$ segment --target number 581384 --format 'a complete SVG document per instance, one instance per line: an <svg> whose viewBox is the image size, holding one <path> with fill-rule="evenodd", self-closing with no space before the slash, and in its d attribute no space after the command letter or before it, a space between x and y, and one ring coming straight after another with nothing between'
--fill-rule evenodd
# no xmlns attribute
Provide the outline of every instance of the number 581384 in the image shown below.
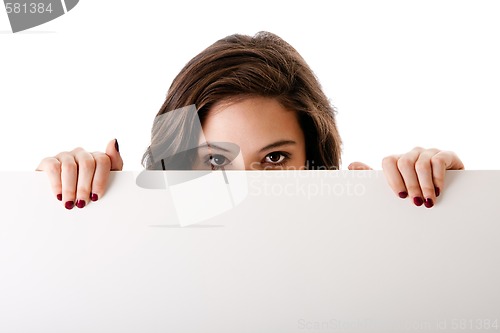
<svg viewBox="0 0 500 333"><path fill-rule="evenodd" d="M5 3L7 14L15 13L14 14L42 14L46 12L51 13L53 10L50 3L46 5L43 3L22 3L24 4L18 3Z"/></svg>

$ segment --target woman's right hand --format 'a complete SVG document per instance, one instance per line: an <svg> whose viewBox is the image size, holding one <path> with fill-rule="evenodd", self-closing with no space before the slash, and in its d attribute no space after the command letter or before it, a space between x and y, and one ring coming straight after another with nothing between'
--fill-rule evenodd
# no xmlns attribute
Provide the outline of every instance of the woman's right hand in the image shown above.
<svg viewBox="0 0 500 333"><path fill-rule="evenodd" d="M82 208L90 201L96 201L103 196L109 179L110 171L121 171L123 167L123 161L119 152L119 146L117 140L113 139L107 144L106 153L98 152L90 153L81 148L77 148L69 152L62 152L55 156L44 158L35 171L45 171L49 178L53 192L59 201L62 201L67 209L71 209L75 206Z"/></svg>

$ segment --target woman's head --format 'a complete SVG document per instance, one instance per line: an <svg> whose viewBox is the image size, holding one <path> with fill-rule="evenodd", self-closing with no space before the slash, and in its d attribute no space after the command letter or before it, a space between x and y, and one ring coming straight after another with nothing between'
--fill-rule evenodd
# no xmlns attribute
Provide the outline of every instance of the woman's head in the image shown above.
<svg viewBox="0 0 500 333"><path fill-rule="evenodd" d="M157 119L175 110L194 104L205 135L208 142L217 128L217 119L224 118L225 122L231 121L236 131L239 127L235 122L259 119L263 122L273 120L269 112L261 111L263 107L270 107L277 112L274 121L284 122L280 129L294 131L297 124L301 131L305 149L305 159L298 163L308 168L312 166L333 169L338 168L340 163L341 140L336 127L334 112L317 79L307 64L295 49L276 35L262 31L253 37L242 35L231 35L214 43L191 60L181 71L174 80L169 90L165 101L158 114ZM152 145L165 147L159 156L172 156L193 146L192 140L200 141L200 135L194 137L189 129L195 119L186 112L177 112L175 117L170 117L168 121L155 121L152 132ZM148 149L143 158L144 165L149 169L160 169L159 159ZM246 133L246 141L255 141L257 134L261 139L263 132L256 129L254 139L251 133ZM238 114L242 117L234 117L227 114L232 111ZM270 160L278 160L277 156L271 156ZM226 127L226 133L230 134L231 128ZM299 136L295 134L291 135L299 141ZM253 121L254 127L258 125L258 121ZM295 146L300 148L300 142L296 142ZM244 109L251 106L253 111ZM225 139L219 135L217 140ZM246 166L250 165L249 161L245 161ZM240 147L241 143L233 142Z"/></svg>

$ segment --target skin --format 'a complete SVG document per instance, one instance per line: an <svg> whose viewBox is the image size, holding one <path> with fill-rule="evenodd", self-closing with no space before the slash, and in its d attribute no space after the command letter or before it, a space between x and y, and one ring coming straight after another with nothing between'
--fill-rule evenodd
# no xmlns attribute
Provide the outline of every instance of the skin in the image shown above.
<svg viewBox="0 0 500 333"><path fill-rule="evenodd" d="M204 149L194 168L203 168L203 164L212 156L211 163L212 169L217 169L223 167L227 169L263 170L276 169L303 169L306 161L306 151L304 135L299 123L296 112L286 109L275 99L267 98L250 98L234 103L220 103L213 106L203 126L203 135L199 141L200 145L221 142L229 142L238 145L242 153L231 163L228 158L224 158L225 152L216 148Z"/></svg>
<svg viewBox="0 0 500 333"><path fill-rule="evenodd" d="M232 102L222 102L213 106L203 126L204 136L200 136L200 146L198 158L194 165L194 169L234 169L257 170L292 169L304 169L306 158L305 140L296 113L283 107L280 103L271 98L254 97ZM82 208L91 201L95 201L104 195L111 171L120 171L123 167L123 162L115 139L109 142L105 152L88 152L80 148L43 159L37 169L47 173L54 193L64 204L67 209L71 209L75 206ZM417 206L432 207L444 184L445 170L464 170L463 164L454 152L417 147L405 154L388 156L382 160L382 166L387 182L397 196L401 198L408 198ZM229 156L227 142L235 144L241 148L237 158L224 158ZM370 167L360 162L354 162L347 167L351 170L370 170Z"/></svg>

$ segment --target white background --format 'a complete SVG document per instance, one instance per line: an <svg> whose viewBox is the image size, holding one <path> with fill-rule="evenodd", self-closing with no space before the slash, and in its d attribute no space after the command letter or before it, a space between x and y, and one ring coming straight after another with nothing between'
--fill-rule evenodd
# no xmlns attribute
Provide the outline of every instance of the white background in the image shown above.
<svg viewBox="0 0 500 333"><path fill-rule="evenodd" d="M118 138L126 170L140 170L142 153L149 143L149 133L154 117L162 104L171 81L187 61L216 40L232 33L253 34L261 30L273 31L292 44L303 56L318 76L327 94L338 111L338 124L344 143L343 166L360 159L378 169L383 156L407 151L417 145L456 151L468 169L499 169L500 161L497 145L500 141L496 120L500 111L500 3L496 1L302 1L178 1L82 0L75 8L63 17L21 33L12 34L5 10L0 6L0 171L34 170L42 158L81 146L91 151L104 149L109 139Z"/></svg>

